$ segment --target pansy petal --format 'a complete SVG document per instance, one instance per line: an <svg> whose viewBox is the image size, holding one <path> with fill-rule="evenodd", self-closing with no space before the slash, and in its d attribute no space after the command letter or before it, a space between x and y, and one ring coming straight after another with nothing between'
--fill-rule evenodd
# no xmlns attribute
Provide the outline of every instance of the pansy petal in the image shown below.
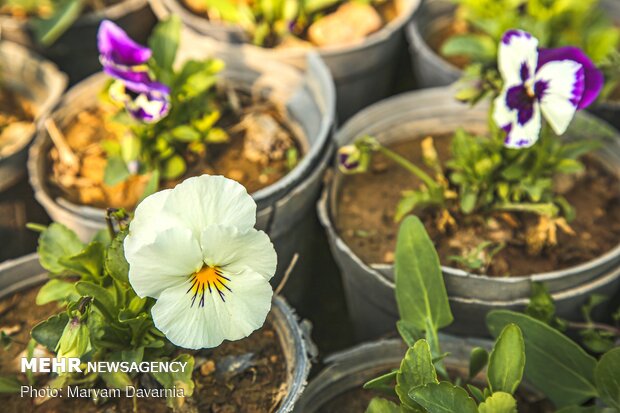
<svg viewBox="0 0 620 413"><path fill-rule="evenodd" d="M150 123L156 122L167 116L170 109L170 101L168 96L157 93L143 93L138 95L135 99L128 99L125 105L128 112L136 119L143 122Z"/></svg>
<svg viewBox="0 0 620 413"><path fill-rule="evenodd" d="M517 149L530 147L538 140L541 127L541 119L540 108L537 102L533 102L531 116L527 122L523 123L519 122L518 115L518 111L514 110L509 110L506 105L506 94L505 92L496 99L494 105L494 121L506 132L505 147Z"/></svg>
<svg viewBox="0 0 620 413"><path fill-rule="evenodd" d="M252 228L242 231L234 226L208 226L201 234L201 246L205 263L210 266L216 266L229 273L236 274L242 272L248 268L260 274L268 280L274 275L277 264L277 256L274 248L267 234Z"/></svg>
<svg viewBox="0 0 620 413"><path fill-rule="evenodd" d="M229 285L231 291L225 291L224 299L214 291L204 291L204 298L201 303L195 300L192 305L192 292L187 290L192 286L188 283L166 289L159 297L156 303L152 308L152 314L155 325L174 344L181 347L191 349L210 348L218 346L225 340L238 340L248 336L263 325L271 307L272 289L268 281L261 275L252 271L245 271L231 277Z"/></svg>
<svg viewBox="0 0 620 413"><path fill-rule="evenodd" d="M196 237L200 237L201 232L209 226L214 224L235 226L242 230L253 228L256 221L256 204L243 186L237 182L221 176L203 175L196 177L189 178L177 185L168 197L164 205L164 209L178 216L187 226L193 230Z"/></svg>
<svg viewBox="0 0 620 413"><path fill-rule="evenodd" d="M582 50L576 47L568 46L564 47L551 49L540 49L539 56L538 67L540 68L552 61L560 61L569 60L577 62L583 67L585 80L583 95L578 105L577 109L584 109L594 102L602 90L604 83L604 77L602 73Z"/></svg>
<svg viewBox="0 0 620 413"><path fill-rule="evenodd" d="M99 52L103 57L118 65L132 66L144 64L148 61L152 53L149 48L142 46L135 42L118 26L114 23L108 20L103 20L99 27L97 38Z"/></svg>
<svg viewBox="0 0 620 413"><path fill-rule="evenodd" d="M516 30L510 30L505 33L499 46L498 55L498 66L506 87L523 83L528 79L532 78L537 67L538 53L537 49L538 45L538 40L527 32Z"/></svg>
<svg viewBox="0 0 620 413"><path fill-rule="evenodd" d="M110 76L122 81L126 86L127 88L136 93L146 93L155 91L166 95L170 93L170 88L165 84L151 80L151 79L147 71L124 70L111 66L104 66L104 72Z"/></svg>
<svg viewBox="0 0 620 413"><path fill-rule="evenodd" d="M140 237L140 241L144 244L153 242L154 238L158 231L162 231L166 229L179 226L181 223L173 214L169 214L163 211L163 206L172 189L164 189L148 196L138 204L134 212L134 216L129 225L129 233L135 237Z"/></svg>
<svg viewBox="0 0 620 413"><path fill-rule="evenodd" d="M585 79L583 67L577 62L570 60L552 61L540 67L536 75L536 81L534 87L536 95L540 102L541 109L545 118L549 123L555 133L559 135L564 133L574 116L583 95L585 87Z"/></svg>
<svg viewBox="0 0 620 413"><path fill-rule="evenodd" d="M188 228L170 228L157 233L151 243L144 243L139 234L129 233L124 242L125 256L129 264L129 280L134 290L141 297L148 296L156 298L166 289L183 282L192 274L201 269L203 265L201 249L197 240Z"/></svg>

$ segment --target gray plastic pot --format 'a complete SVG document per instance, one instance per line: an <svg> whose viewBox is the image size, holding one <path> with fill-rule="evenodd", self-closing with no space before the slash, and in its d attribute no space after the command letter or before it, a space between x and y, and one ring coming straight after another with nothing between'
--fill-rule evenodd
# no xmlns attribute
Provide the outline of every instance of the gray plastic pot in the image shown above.
<svg viewBox="0 0 620 413"><path fill-rule="evenodd" d="M109 6L102 10L88 13L83 15L50 47L44 47L36 43L27 20L21 20L8 16L0 16L0 30L3 39L13 41L35 50L54 62L65 72L69 75L72 84L76 83L99 69L100 65L98 56L96 36L100 22L105 19L112 20L121 26L135 40L145 44L156 20L148 4L148 0L125 0L119 3Z"/></svg>
<svg viewBox="0 0 620 413"><path fill-rule="evenodd" d="M346 392L356 389L360 389L367 381L398 368L407 350L406 345L399 339L386 339L378 341L366 343L332 355L325 360L326 366L317 376L312 379L295 408L294 413L312 413L319 412L328 403ZM440 334L440 339L442 351L450 353L444 360L449 371L458 372L464 377L468 375L470 352L475 347L482 347L488 350L492 349L492 342L484 340L466 339ZM542 400L542 396L525 383L520 387L524 391L521 395L529 401L534 402Z"/></svg>
<svg viewBox="0 0 620 413"><path fill-rule="evenodd" d="M280 107L286 108L293 127L302 140L304 155L297 166L279 181L252 194L258 206L256 227L269 233L278 253L278 271L273 283L278 283L295 252L300 253L301 259L296 270L293 283L306 279L300 274L310 266L304 264L311 239L320 228L310 228L306 221L312 217L315 203L320 193L323 173L330 158L335 107L334 88L327 69L316 54L308 55L307 71L303 72L286 64L245 55L221 52L214 56L225 60L226 68L221 74L224 80L254 93L260 93ZM36 199L41 203L53 220L62 223L76 232L82 240L89 240L99 230L105 227L104 209L74 204L62 198L55 197L50 190L47 178L49 171L47 156L52 143L47 131L41 129L30 151L28 166L31 184L34 190ZM61 129L69 124L79 112L96 105L98 92L109 78L103 74L97 74L83 81L68 92L51 116ZM181 50L179 60L211 55L197 46L189 50Z"/></svg>
<svg viewBox="0 0 620 413"><path fill-rule="evenodd" d="M405 24L409 21L420 4L420 0L400 0L402 10L399 16L379 31L358 44L350 46L329 47L317 49L330 70L336 85L338 118L342 122L364 107L388 96L392 88L397 67L400 48L404 46L403 32ZM307 49L285 50L265 49L246 44L239 44L244 36L233 26L213 23L192 13L175 0L149 0L156 15L161 20L173 13L179 15L187 28L193 32L219 41L219 47L226 48L236 47L242 50L250 49L262 54L268 58L273 58L302 67L306 64Z"/></svg>
<svg viewBox="0 0 620 413"><path fill-rule="evenodd" d="M67 84L67 78L63 73L59 72L55 65L43 59L39 56L17 44L2 40L0 44L0 78L1 86L12 90L32 102L35 116L34 123L38 123L42 119L51 111L60 98ZM16 183L22 178L26 170L28 147L35 135L34 130L33 133L21 137L19 141L11 147L0 151L0 192Z"/></svg>
<svg viewBox="0 0 620 413"><path fill-rule="evenodd" d="M313 345L308 339L306 333L302 330L297 316L292 308L287 304L286 300L278 296L274 296L271 311L268 315L268 319L275 331L283 351L287 368L287 393L276 413L283 413L291 412L305 388L311 365L309 357L309 352ZM50 278L47 273L40 265L37 253L33 253L14 260L6 261L0 264L0 300L10 297L14 294L40 285Z"/></svg>
<svg viewBox="0 0 620 413"><path fill-rule="evenodd" d="M442 0L427 0L422 5L412 21L406 26L406 33L412 59L412 63L418 86L424 88L446 86L458 81L462 74L462 70L445 59L429 46L427 40L433 33L452 22L456 6L453 2ZM620 101L602 101L594 104L588 110L620 130ZM609 16L620 25L620 2L616 0L601 0L601 8Z"/></svg>
<svg viewBox="0 0 620 413"><path fill-rule="evenodd" d="M530 299L532 282L544 282L557 302L558 315L568 319L580 317L580 307L593 292L613 296L620 287L620 243L610 251L589 262L559 271L505 278L471 274L459 269L443 266L443 273L455 320L449 331L471 335L487 335L484 319L490 309L522 309ZM430 134L441 135L451 133L460 126L476 133L485 133L487 123L487 109L483 104L472 109L455 101L453 88L435 88L404 94L373 105L352 118L336 135L337 146L352 142L358 136L369 134L385 143L422 138ZM341 270L349 310L360 338L373 338L393 329L398 316L395 302L393 265L364 263L345 243L336 230L333 219L338 208L339 196L344 176L338 171L325 189L318 206L319 218L326 229L334 257ZM611 172L620 177L620 139L617 132L591 115L580 113L573 122L566 135L567 139L578 138L586 130L588 137L605 139L605 146L597 154Z"/></svg>

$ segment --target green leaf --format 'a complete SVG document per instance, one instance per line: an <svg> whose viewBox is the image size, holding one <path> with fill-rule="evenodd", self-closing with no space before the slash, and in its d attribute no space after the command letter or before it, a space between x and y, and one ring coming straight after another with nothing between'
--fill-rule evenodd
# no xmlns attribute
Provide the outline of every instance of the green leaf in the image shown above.
<svg viewBox="0 0 620 413"><path fill-rule="evenodd" d="M467 387L471 395L480 403L484 401L485 400L484 393L477 387L473 385L467 383Z"/></svg>
<svg viewBox="0 0 620 413"><path fill-rule="evenodd" d="M397 329L399 333L407 345L409 347L413 347L417 340L418 340L424 336L423 332L418 329L414 324L408 321L404 320L397 320Z"/></svg>
<svg viewBox="0 0 620 413"><path fill-rule="evenodd" d="M459 387L455 386L448 382L442 382L440 383L430 383L413 389L410 393L410 397L424 408L429 413L477 413L478 411L475 401L470 397L465 390Z"/></svg>
<svg viewBox="0 0 620 413"><path fill-rule="evenodd" d="M556 411L556 413L611 413L617 413L615 412L606 412L595 406L589 406L585 407L581 406L568 406Z"/></svg>
<svg viewBox="0 0 620 413"><path fill-rule="evenodd" d="M127 285L129 282L128 277L129 265L125 258L123 244L125 238L127 234L127 229L118 233L111 243L111 244L106 251L104 265L106 273L116 280Z"/></svg>
<svg viewBox="0 0 620 413"><path fill-rule="evenodd" d="M59 259L59 263L72 272L82 277L82 279L99 279L103 274L103 264L105 251L105 247L99 242L91 242L79 253L67 258L64 257Z"/></svg>
<svg viewBox="0 0 620 413"><path fill-rule="evenodd" d="M453 320L444 283L438 256L432 242L419 218L410 215L401 224L397 241L395 265L396 298L401 319L420 331L425 331L429 328L439 329L450 325Z"/></svg>
<svg viewBox="0 0 620 413"><path fill-rule="evenodd" d="M91 297L96 308L100 310L102 314L112 321L117 321L117 317L114 316L116 309L114 297L108 290L99 285L85 281L81 281L76 284L77 291L83 296Z"/></svg>
<svg viewBox="0 0 620 413"><path fill-rule="evenodd" d="M508 324L504 328L498 338L490 355L488 371L488 380L490 387L493 392L502 392L514 394L522 379L525 363L526 365L525 347L522 333L520 328L515 324Z"/></svg>
<svg viewBox="0 0 620 413"><path fill-rule="evenodd" d="M52 223L47 229L42 232L39 238L37 251L41 265L47 270L53 274L60 274L66 271L65 267L59 263L59 259L72 256L80 252L84 246L75 233L63 225L58 223Z"/></svg>
<svg viewBox="0 0 620 413"><path fill-rule="evenodd" d="M396 376L396 386L395 391L401 401L401 403L413 409L419 410L419 406L412 402L409 396L409 392L416 387L429 383L438 383L436 371L433 362L430 347L426 340L421 339L417 341L413 347L409 348L401 363L400 368Z"/></svg>
<svg viewBox="0 0 620 413"><path fill-rule="evenodd" d="M190 142L197 141L201 138L201 134L197 130L190 126L186 125L181 125L172 129L171 133L173 137L177 140L184 142Z"/></svg>
<svg viewBox="0 0 620 413"><path fill-rule="evenodd" d="M538 282L533 282L531 285L532 294L526 309L526 314L547 324L551 324L555 317L555 304L545 285Z"/></svg>
<svg viewBox="0 0 620 413"><path fill-rule="evenodd" d="M53 15L48 19L32 18L31 23L36 38L39 43L47 47L51 46L63 34L69 29L82 13L85 4L85 0L66 0L59 3L55 9Z"/></svg>
<svg viewBox="0 0 620 413"><path fill-rule="evenodd" d="M111 156L107 158L106 166L104 173L104 183L109 186L113 186L125 181L130 177L130 173L128 169L127 165L123 159L119 156Z"/></svg>
<svg viewBox="0 0 620 413"><path fill-rule="evenodd" d="M116 372L104 372L100 373L101 378L103 379L106 384L108 388L120 389L124 389L128 386L132 386L132 381L128 375L129 374L122 372L118 371Z"/></svg>
<svg viewBox="0 0 620 413"><path fill-rule="evenodd" d="M595 369L595 382L601 398L608 406L613 407L620 411L620 346L604 354L598 362Z"/></svg>
<svg viewBox="0 0 620 413"><path fill-rule="evenodd" d="M62 313L55 315L33 327L31 335L34 340L45 347L51 352L55 352L59 341L68 322L69 318L66 313Z"/></svg>
<svg viewBox="0 0 620 413"><path fill-rule="evenodd" d="M39 291L35 301L37 305L43 305L55 301L77 301L80 297L75 288L75 284L55 279L50 279Z"/></svg>
<svg viewBox="0 0 620 413"><path fill-rule="evenodd" d="M0 394L4 394L19 393L21 389L22 383L15 377L0 376Z"/></svg>
<svg viewBox="0 0 620 413"><path fill-rule="evenodd" d="M527 360L525 367L525 375L528 381L540 390L558 407L562 407L574 404L578 405L598 395L594 382L594 371L596 364L596 360L585 352L581 347L553 328L524 314L502 310L497 310L489 313L487 317L487 324L490 331L494 336L498 336L505 326L511 323L518 325L522 332L525 345L525 352Z"/></svg>
<svg viewBox="0 0 620 413"><path fill-rule="evenodd" d="M369 381L364 384L363 387L365 389L371 389L381 391L389 391L394 394L394 383L399 370L394 370L394 371L387 373Z"/></svg>
<svg viewBox="0 0 620 413"><path fill-rule="evenodd" d="M487 350L483 348L479 347L474 347L470 353L469 376L470 379L475 377L478 373L482 371L487 364L489 356Z"/></svg>
<svg viewBox="0 0 620 413"><path fill-rule="evenodd" d="M178 372L154 372L150 374L166 389L171 389L175 387L183 390L185 396L192 396L194 388L194 383L192 379L192 375L194 364L194 358L188 354L181 354L173 360L175 361L186 362L185 370ZM171 407L178 407L178 400L169 398L167 403Z"/></svg>
<svg viewBox="0 0 620 413"><path fill-rule="evenodd" d="M503 392L495 392L488 398L484 402L479 405L479 413L517 413L517 403L515 399L511 394Z"/></svg>
<svg viewBox="0 0 620 413"><path fill-rule="evenodd" d="M489 36L485 35L469 34L462 35L455 35L449 38L441 47L441 53L445 56L465 56L475 61L482 61L482 62L494 60L497 48L496 42Z"/></svg>
<svg viewBox="0 0 620 413"><path fill-rule="evenodd" d="M149 45L153 54L153 58L158 66L162 69L167 72L171 71L175 60L180 41L181 25L181 19L177 16L173 14L170 18L157 24L153 31L149 40Z"/></svg>
<svg viewBox="0 0 620 413"><path fill-rule="evenodd" d="M166 160L162 167L161 172L161 177L165 179L175 179L179 177L185 173L186 169L186 165L185 161L181 155L175 155L170 158Z"/></svg>
<svg viewBox="0 0 620 413"><path fill-rule="evenodd" d="M388 400L380 398L373 398L370 403L367 409L366 408L366 413L401 413L400 406Z"/></svg>

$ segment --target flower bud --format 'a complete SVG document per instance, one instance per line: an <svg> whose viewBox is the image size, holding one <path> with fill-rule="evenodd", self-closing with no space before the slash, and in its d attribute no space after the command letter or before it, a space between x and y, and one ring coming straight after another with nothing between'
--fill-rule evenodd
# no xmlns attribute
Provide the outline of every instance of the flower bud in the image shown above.
<svg viewBox="0 0 620 413"><path fill-rule="evenodd" d="M78 358L91 350L89 331L88 326L77 317L73 317L67 324L64 329L56 348L57 358Z"/></svg>

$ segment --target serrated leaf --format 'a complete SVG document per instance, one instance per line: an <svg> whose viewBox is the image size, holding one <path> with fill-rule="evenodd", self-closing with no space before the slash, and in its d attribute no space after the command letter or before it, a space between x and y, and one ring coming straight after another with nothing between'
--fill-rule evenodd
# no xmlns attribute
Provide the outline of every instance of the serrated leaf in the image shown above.
<svg viewBox="0 0 620 413"><path fill-rule="evenodd" d="M598 395L594 382L594 371L596 364L596 360L585 352L581 347L555 329L524 314L502 310L497 310L489 313L487 317L487 325L491 334L497 337L506 325L513 323L519 326L523 334L527 362L525 366L525 376L529 382L541 391L558 407L581 404Z"/></svg>
<svg viewBox="0 0 620 413"><path fill-rule="evenodd" d="M459 387L455 386L448 382L442 382L440 383L430 383L413 389L410 393L410 397L424 408L429 413L479 413L475 401L469 396L465 390Z"/></svg>
<svg viewBox="0 0 620 413"><path fill-rule="evenodd" d="M620 346L604 354L598 362L595 369L595 382L601 398L607 405L620 411Z"/></svg>
<svg viewBox="0 0 620 413"><path fill-rule="evenodd" d="M127 285L129 282L128 277L129 265L125 258L123 244L125 238L127 234L127 230L119 232L112 241L106 252L104 264L106 273L116 280Z"/></svg>
<svg viewBox="0 0 620 413"><path fill-rule="evenodd" d="M488 398L484 402L479 405L479 413L517 413L517 403L515 399L511 394L503 392L495 392Z"/></svg>
<svg viewBox="0 0 620 413"><path fill-rule="evenodd" d="M484 369L488 362L489 355L486 349L480 347L476 347L472 349L470 355L469 374L469 378L473 378Z"/></svg>
<svg viewBox="0 0 620 413"><path fill-rule="evenodd" d="M416 387L429 383L438 383L436 371L433 363L431 351L428 343L423 339L417 341L413 347L409 348L401 363L400 368L396 376L396 386L395 391L401 401L401 403L415 410L419 410L419 406L412 402L409 396L409 392Z"/></svg>
<svg viewBox="0 0 620 413"><path fill-rule="evenodd" d="M522 379L525 363L526 365L525 347L522 333L520 328L515 324L507 324L500 334L489 357L489 365L487 374L490 387L493 392L502 392L514 394Z"/></svg>
<svg viewBox="0 0 620 413"><path fill-rule="evenodd" d="M410 215L401 224L397 241L395 265L396 297L401 320L405 321L420 331L425 331L430 328L437 329L445 327L451 324L453 320L444 283L438 256L433 244L419 218Z"/></svg>
<svg viewBox="0 0 620 413"><path fill-rule="evenodd" d="M55 352L58 343L69 320L67 313L60 313L49 318L33 327L31 334L32 338L38 343L47 348L51 352Z"/></svg>
<svg viewBox="0 0 620 413"><path fill-rule="evenodd" d="M43 285L37 294L35 301L36 305L43 305L55 301L77 301L80 297L75 288L74 283L58 280L60 279L52 279Z"/></svg>
<svg viewBox="0 0 620 413"><path fill-rule="evenodd" d="M84 246L75 233L63 225L58 223L53 223L43 231L39 237L39 243L37 251L39 256L40 263L45 269L54 274L60 274L66 271L65 267L58 262L62 258L67 258L79 253Z"/></svg>

